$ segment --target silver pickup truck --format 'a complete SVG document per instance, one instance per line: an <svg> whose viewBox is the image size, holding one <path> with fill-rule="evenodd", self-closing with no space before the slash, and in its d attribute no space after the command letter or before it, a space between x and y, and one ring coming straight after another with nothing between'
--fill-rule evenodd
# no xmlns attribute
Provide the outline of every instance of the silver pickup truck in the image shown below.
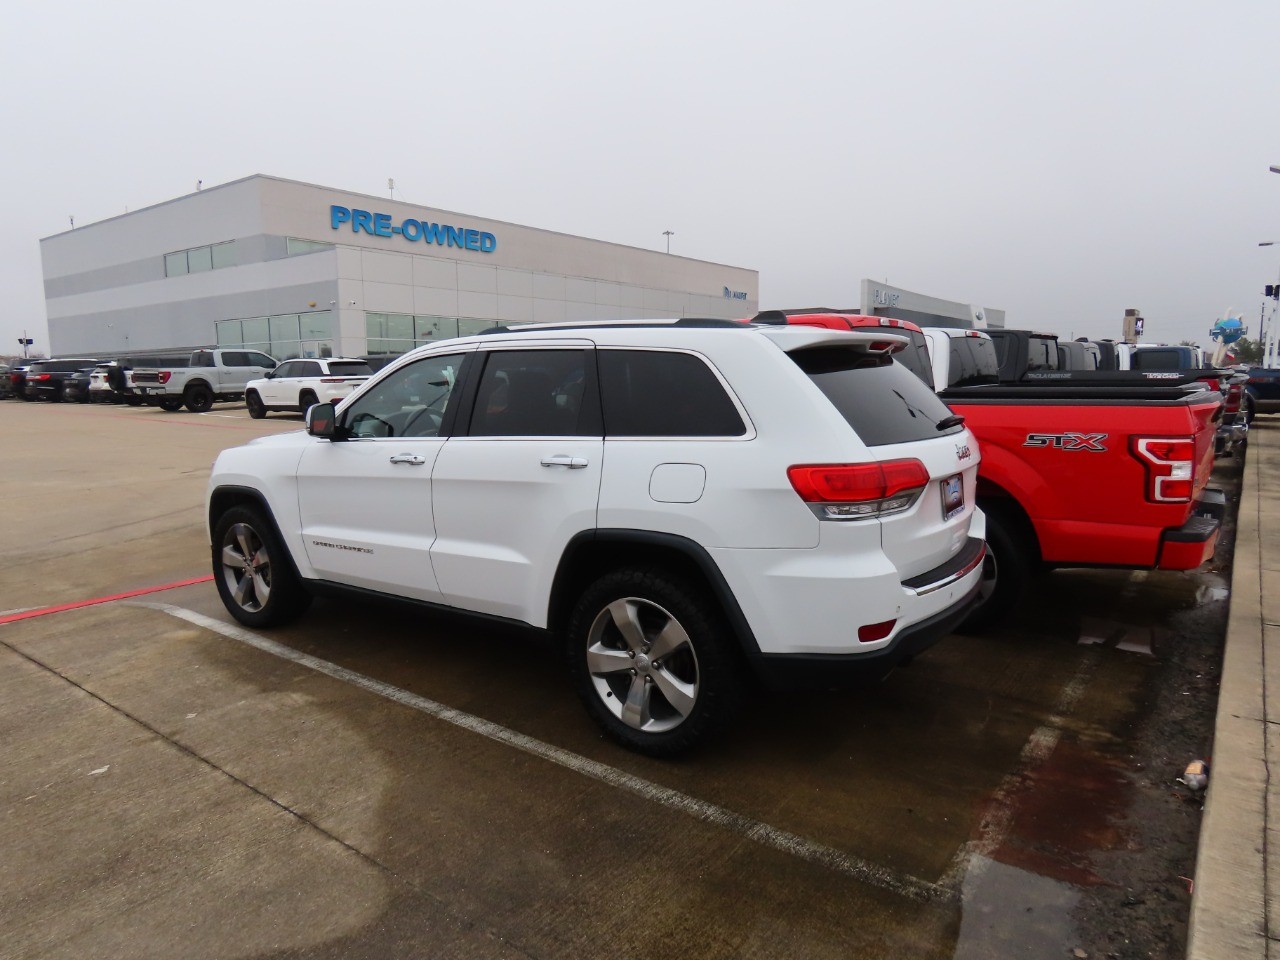
<svg viewBox="0 0 1280 960"><path fill-rule="evenodd" d="M247 382L262 377L277 366L277 361L265 353L241 348L193 350L188 366L135 368L133 372L133 387L148 405L157 405L168 411L175 411L185 406L188 411L200 413L208 411L216 400L242 400Z"/></svg>

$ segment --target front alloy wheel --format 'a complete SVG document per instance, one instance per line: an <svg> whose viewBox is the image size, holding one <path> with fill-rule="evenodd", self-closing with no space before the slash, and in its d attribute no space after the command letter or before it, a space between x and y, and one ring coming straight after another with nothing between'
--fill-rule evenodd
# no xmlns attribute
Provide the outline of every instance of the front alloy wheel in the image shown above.
<svg viewBox="0 0 1280 960"><path fill-rule="evenodd" d="M266 606L270 598L272 574L270 558L260 537L251 527L244 523L237 523L227 529L222 546L222 573L227 589L237 604L244 610L251 613L261 612Z"/></svg>
<svg viewBox="0 0 1280 960"><path fill-rule="evenodd" d="M215 526L212 547L213 571L219 594L228 612L240 622L253 627L267 627L289 622L297 618L310 603L311 596L294 570L286 550L272 524L253 506L232 507L220 516Z"/></svg>

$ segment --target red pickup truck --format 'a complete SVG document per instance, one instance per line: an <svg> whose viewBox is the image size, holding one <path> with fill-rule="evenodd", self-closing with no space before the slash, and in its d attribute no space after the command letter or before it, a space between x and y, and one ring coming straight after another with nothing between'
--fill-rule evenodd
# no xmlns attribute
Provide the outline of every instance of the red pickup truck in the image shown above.
<svg viewBox="0 0 1280 960"><path fill-rule="evenodd" d="M1213 555L1226 502L1220 491L1206 488L1214 460L1215 429L1223 410L1222 395L1195 381L1197 374L1081 373L1053 370L1022 374L1046 379L943 390L940 395L978 438L981 456L976 500L986 515L988 551L982 603L965 624L971 630L999 621L1018 599L1033 568L1107 566L1177 570L1195 569ZM911 345L895 355L932 387L932 373L917 368L921 328L908 322L835 311L769 311L755 321L844 328L884 325L886 334L906 337ZM993 355L989 377L994 382L998 374ZM945 331L958 339L965 331Z"/></svg>
<svg viewBox="0 0 1280 960"><path fill-rule="evenodd" d="M1029 572L1036 567L1107 566L1185 570L1197 567L1213 555L1225 502L1222 492L1207 487L1214 460L1214 432L1222 410L1222 396L1197 384L1114 386L1096 382L1083 387L1052 381L1034 384L965 388L939 394L979 439L982 457L976 500L986 514L990 562L982 604L968 621L971 628L992 623L1004 615L1020 595Z"/></svg>

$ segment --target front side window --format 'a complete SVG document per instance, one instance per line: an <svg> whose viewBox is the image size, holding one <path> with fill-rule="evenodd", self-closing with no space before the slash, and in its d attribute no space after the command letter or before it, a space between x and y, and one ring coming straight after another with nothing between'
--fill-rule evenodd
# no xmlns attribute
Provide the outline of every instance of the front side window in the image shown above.
<svg viewBox="0 0 1280 960"><path fill-rule="evenodd" d="M735 405L708 364L698 356L673 351L605 350L600 352L600 376L606 435L614 437L734 437L746 435L747 428Z"/></svg>
<svg viewBox="0 0 1280 960"><path fill-rule="evenodd" d="M456 387L459 373L466 354L450 354L425 358L401 368L382 380L343 411L343 422L350 437L357 438L425 438L438 436Z"/></svg>
<svg viewBox="0 0 1280 960"><path fill-rule="evenodd" d="M487 356L468 430L469 436L545 436L562 437L600 434L584 415L584 399L587 395L587 350L565 350L494 351Z"/></svg>
<svg viewBox="0 0 1280 960"><path fill-rule="evenodd" d="M271 357L263 353L257 352L250 352L245 354L245 365L252 366L262 367L270 369L276 367L276 361Z"/></svg>
<svg viewBox="0 0 1280 960"><path fill-rule="evenodd" d="M295 372L297 368L295 363L291 361L280 364L275 370L275 377L279 379L291 378L300 375Z"/></svg>

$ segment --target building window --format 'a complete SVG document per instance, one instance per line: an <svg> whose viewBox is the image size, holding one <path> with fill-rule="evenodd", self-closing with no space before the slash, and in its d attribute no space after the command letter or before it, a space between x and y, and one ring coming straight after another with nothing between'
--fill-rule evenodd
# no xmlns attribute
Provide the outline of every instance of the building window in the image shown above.
<svg viewBox="0 0 1280 960"><path fill-rule="evenodd" d="M366 312L366 326L367 348L370 354L399 354L424 344L476 333L492 328L498 321L482 318L466 318L374 312Z"/></svg>
<svg viewBox="0 0 1280 960"><path fill-rule="evenodd" d="M164 258L165 276L169 277L207 271L236 265L235 241L226 241L216 244L203 246L166 254Z"/></svg>
<svg viewBox="0 0 1280 960"><path fill-rule="evenodd" d="M334 355L334 344L332 338L332 311L324 310L305 313L251 318L222 320L215 323L216 341L220 347L249 347L266 353L279 360L284 360L302 357L330 357Z"/></svg>
<svg viewBox="0 0 1280 960"><path fill-rule="evenodd" d="M334 248L334 244L291 237L286 237L286 253L290 256L305 254Z"/></svg>

